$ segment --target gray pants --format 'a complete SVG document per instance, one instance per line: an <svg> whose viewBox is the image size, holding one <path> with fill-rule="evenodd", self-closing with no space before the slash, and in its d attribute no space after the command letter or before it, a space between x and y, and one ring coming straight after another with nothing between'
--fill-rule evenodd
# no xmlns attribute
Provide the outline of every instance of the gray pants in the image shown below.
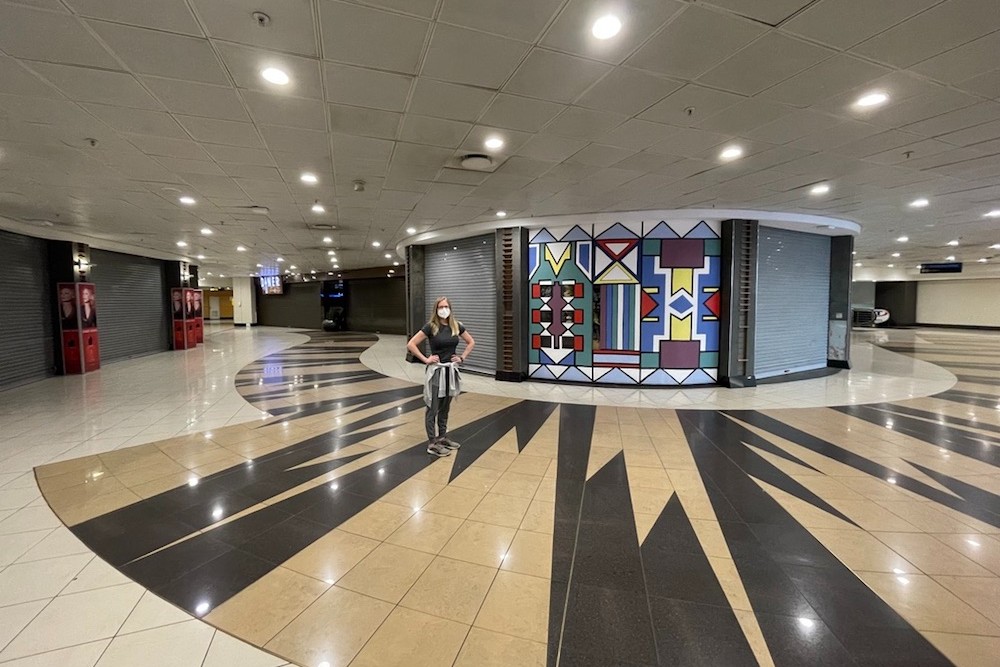
<svg viewBox="0 0 1000 667"><path fill-rule="evenodd" d="M432 441L437 437L445 437L447 433L447 421L452 397L448 395L442 397L438 396L441 381L445 383L447 390L449 373L442 372L437 374L432 382L431 405L427 408L425 416L425 425L428 441ZM435 436L435 421L437 428L437 436Z"/></svg>

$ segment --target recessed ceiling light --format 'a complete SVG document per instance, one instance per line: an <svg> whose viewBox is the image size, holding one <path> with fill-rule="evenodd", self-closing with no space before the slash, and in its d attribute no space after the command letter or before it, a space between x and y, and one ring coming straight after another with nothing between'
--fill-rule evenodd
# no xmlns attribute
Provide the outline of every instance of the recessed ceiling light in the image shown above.
<svg viewBox="0 0 1000 667"><path fill-rule="evenodd" d="M507 216L507 212L503 210L500 210L496 212L496 216L502 218Z"/></svg>
<svg viewBox="0 0 1000 667"><path fill-rule="evenodd" d="M952 262L956 260L956 257L952 255L945 258L945 262L946 261Z"/></svg>
<svg viewBox="0 0 1000 667"><path fill-rule="evenodd" d="M909 203L909 206L913 208L923 208L929 206L929 200L925 198L919 198Z"/></svg>
<svg viewBox="0 0 1000 667"><path fill-rule="evenodd" d="M873 107L883 104L888 101L889 97L886 93L879 91L873 91L862 96L855 102L855 106L863 108Z"/></svg>
<svg viewBox="0 0 1000 667"><path fill-rule="evenodd" d="M235 249L239 252L244 252L247 250L246 247L242 246L243 245L238 245Z"/></svg>
<svg viewBox="0 0 1000 667"><path fill-rule="evenodd" d="M384 255L386 259L391 259L392 256L391 253L385 253L385 255Z"/></svg>
<svg viewBox="0 0 1000 667"><path fill-rule="evenodd" d="M179 198L179 202L186 205L192 205L196 203L196 201L193 197L187 196L183 196Z"/></svg>
<svg viewBox="0 0 1000 667"><path fill-rule="evenodd" d="M605 15L595 21L592 27L592 33L595 38L603 40L612 38L620 32L622 25L621 21L615 15Z"/></svg>
<svg viewBox="0 0 1000 667"><path fill-rule="evenodd" d="M290 270L294 270L298 268L297 267L296 265L292 265L288 268L290 268Z"/></svg>
<svg viewBox="0 0 1000 667"><path fill-rule="evenodd" d="M211 235L214 233L212 229L206 227L201 229L200 232L203 235Z"/></svg>
<svg viewBox="0 0 1000 667"><path fill-rule="evenodd" d="M861 262L857 262L853 265L856 267L862 267L862 263Z"/></svg>
<svg viewBox="0 0 1000 667"><path fill-rule="evenodd" d="M985 258L981 258L977 261L980 263L987 263L989 259Z"/></svg>
<svg viewBox="0 0 1000 667"><path fill-rule="evenodd" d="M954 247L959 245L959 241L957 240L952 240L948 242L947 245L950 246Z"/></svg>
<svg viewBox="0 0 1000 667"><path fill-rule="evenodd" d="M196 258L200 260L204 260L206 257L202 254L198 254Z"/></svg>
<svg viewBox="0 0 1000 667"><path fill-rule="evenodd" d="M281 263L285 261L284 258L280 257L279 257L275 260L280 263Z"/></svg>
<svg viewBox="0 0 1000 667"><path fill-rule="evenodd" d="M397 267L401 264L397 261L394 261L393 264L393 266L397 266Z"/></svg>
<svg viewBox="0 0 1000 667"><path fill-rule="evenodd" d="M378 241L373 241L371 245L376 248L377 248L381 247L381 243Z"/></svg>
<svg viewBox="0 0 1000 667"><path fill-rule="evenodd" d="M406 233L409 234L415 234L417 230L415 228L411 227L410 227L406 229Z"/></svg>
<svg viewBox="0 0 1000 667"><path fill-rule="evenodd" d="M894 268L894 264L888 264L887 267L890 268Z"/></svg>
<svg viewBox="0 0 1000 667"><path fill-rule="evenodd" d="M300 179L303 182L309 184L314 184L318 182L318 177L314 174L306 172L301 174Z"/></svg>
<svg viewBox="0 0 1000 667"><path fill-rule="evenodd" d="M332 268L336 269L340 269L340 268L339 264L334 264Z"/></svg>
<svg viewBox="0 0 1000 667"><path fill-rule="evenodd" d="M1000 217L1000 209L994 209L985 214L984 217L996 218Z"/></svg>
<svg viewBox="0 0 1000 667"><path fill-rule="evenodd" d="M326 253L331 256L335 255L335 251L331 250L330 250Z"/></svg>
<svg viewBox="0 0 1000 667"><path fill-rule="evenodd" d="M815 195L821 195L826 194L830 192L830 186L824 183L813 186L810 190L810 194Z"/></svg>
<svg viewBox="0 0 1000 667"><path fill-rule="evenodd" d="M177 241L176 244L179 247L187 247L187 242L183 241Z"/></svg>
<svg viewBox="0 0 1000 667"><path fill-rule="evenodd" d="M290 79L287 73L280 69L272 67L268 67L261 71L262 78L271 83L278 85L286 85L289 83Z"/></svg>
<svg viewBox="0 0 1000 667"><path fill-rule="evenodd" d="M486 140L484 144L486 148L493 149L499 149L504 145L504 141L498 137L491 137Z"/></svg>
<svg viewBox="0 0 1000 667"><path fill-rule="evenodd" d="M208 272L207 275L209 276L213 276L213 273L212 272Z"/></svg>
<svg viewBox="0 0 1000 667"><path fill-rule="evenodd" d="M892 253L892 257L897 258L901 256L901 253L897 252L893 252L895 253Z"/></svg>
<svg viewBox="0 0 1000 667"><path fill-rule="evenodd" d="M1000 249L1000 243L998 243L990 246L990 249Z"/></svg>
<svg viewBox="0 0 1000 667"><path fill-rule="evenodd" d="M731 160L739 158L743 155L743 151L742 147L736 145L732 145L725 148L720 154L720 158L724 160Z"/></svg>
<svg viewBox="0 0 1000 667"><path fill-rule="evenodd" d="M327 236L323 238L323 242L326 243L332 243L332 238Z"/></svg>
<svg viewBox="0 0 1000 667"><path fill-rule="evenodd" d="M219 274L220 279L221 278L223 278L226 276L223 274Z"/></svg>
<svg viewBox="0 0 1000 667"><path fill-rule="evenodd" d="M320 204L316 203L312 206L311 210L315 213L320 214L325 213L326 209Z"/></svg>
<svg viewBox="0 0 1000 667"><path fill-rule="evenodd" d="M897 242L904 243L905 243L909 241L909 237L904 235L897 238Z"/></svg>
<svg viewBox="0 0 1000 667"><path fill-rule="evenodd" d="M263 265L259 263L257 263L256 266L258 268L263 268Z"/></svg>
<svg viewBox="0 0 1000 667"><path fill-rule="evenodd" d="M316 270L315 269L311 269L313 270L310 270L311 275L312 274L316 274Z"/></svg>

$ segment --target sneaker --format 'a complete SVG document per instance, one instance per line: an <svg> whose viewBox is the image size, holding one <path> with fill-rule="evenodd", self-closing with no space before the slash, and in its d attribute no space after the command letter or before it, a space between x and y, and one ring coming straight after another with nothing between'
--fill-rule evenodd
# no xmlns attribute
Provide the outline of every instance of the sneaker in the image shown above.
<svg viewBox="0 0 1000 667"><path fill-rule="evenodd" d="M428 445L426 450L428 454L439 457L443 457L450 456L451 452L448 448L438 441L431 441Z"/></svg>
<svg viewBox="0 0 1000 667"><path fill-rule="evenodd" d="M451 440L445 436L443 436L438 439L438 443L451 450L457 450L462 446L456 442Z"/></svg>

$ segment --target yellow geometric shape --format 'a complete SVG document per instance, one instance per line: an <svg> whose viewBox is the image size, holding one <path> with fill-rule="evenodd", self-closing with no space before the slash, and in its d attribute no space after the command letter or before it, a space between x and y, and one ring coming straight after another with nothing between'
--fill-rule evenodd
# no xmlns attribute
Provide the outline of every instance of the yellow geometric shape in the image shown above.
<svg viewBox="0 0 1000 667"><path fill-rule="evenodd" d="M569 260L571 255L570 244L566 243L563 247L562 251L558 258L554 257L552 252L553 246L557 247L564 244L545 244L545 259L553 270L554 275L558 275L563 265Z"/></svg>
<svg viewBox="0 0 1000 667"><path fill-rule="evenodd" d="M594 284L638 284L639 282L621 263L615 262L610 265L594 282Z"/></svg>
<svg viewBox="0 0 1000 667"><path fill-rule="evenodd" d="M669 339L677 341L679 340L687 341L692 339L692 318L691 314L681 319L671 314L670 328L671 334Z"/></svg>
<svg viewBox="0 0 1000 667"><path fill-rule="evenodd" d="M671 291L676 292L680 290L686 290L688 294L693 294L694 277L693 273L693 269L686 269L674 268L671 273Z"/></svg>

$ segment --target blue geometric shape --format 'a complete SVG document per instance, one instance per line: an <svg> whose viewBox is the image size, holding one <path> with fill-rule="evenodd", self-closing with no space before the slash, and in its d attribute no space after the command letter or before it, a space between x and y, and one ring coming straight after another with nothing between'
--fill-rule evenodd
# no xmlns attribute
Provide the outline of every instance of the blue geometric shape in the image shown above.
<svg viewBox="0 0 1000 667"><path fill-rule="evenodd" d="M675 239L680 237L662 220L656 227L648 233L644 235L644 238L651 239Z"/></svg>
<svg viewBox="0 0 1000 667"><path fill-rule="evenodd" d="M645 385L675 386L678 384L677 381L663 370L656 370L641 382Z"/></svg>
<svg viewBox="0 0 1000 667"><path fill-rule="evenodd" d="M592 382L591 378L586 375L578 367L570 367L560 378L561 381L582 382Z"/></svg>
<svg viewBox="0 0 1000 667"><path fill-rule="evenodd" d="M686 234L685 234L683 238L690 239L712 239L719 238L718 234L714 231L709 226L705 221L701 221L701 222Z"/></svg>
<svg viewBox="0 0 1000 667"><path fill-rule="evenodd" d="M580 227L576 225L565 234L560 240L561 242L570 241L591 241L592 236Z"/></svg>
<svg viewBox="0 0 1000 667"><path fill-rule="evenodd" d="M552 359L545 354L542 350L538 350L539 356L539 363L544 364L551 364L556 363Z"/></svg>
<svg viewBox="0 0 1000 667"><path fill-rule="evenodd" d="M545 366L542 366L533 373L531 375L532 378L541 379L546 379L553 380L557 379L555 375Z"/></svg>
<svg viewBox="0 0 1000 667"><path fill-rule="evenodd" d="M587 278L591 278L591 265L592 243L589 239L586 241L577 242L576 247L577 251L576 256L576 263Z"/></svg>
<svg viewBox="0 0 1000 667"><path fill-rule="evenodd" d="M716 381L703 370L698 369L685 379L684 383L685 385L706 384L716 384Z"/></svg>
<svg viewBox="0 0 1000 667"><path fill-rule="evenodd" d="M689 310L693 305L691 301L682 293L673 301L669 306L679 313L683 313Z"/></svg>
<svg viewBox="0 0 1000 667"><path fill-rule="evenodd" d="M529 245L528 254L529 278L532 277L539 267L539 245Z"/></svg>
<svg viewBox="0 0 1000 667"><path fill-rule="evenodd" d="M596 238L601 239L611 239L615 240L622 239L632 239L639 238L636 234L628 229L620 223L616 223L610 228L601 234Z"/></svg>
<svg viewBox="0 0 1000 667"><path fill-rule="evenodd" d="M543 228L536 232L534 236L531 237L529 243L534 244L556 242L556 239L547 229Z"/></svg>
<svg viewBox="0 0 1000 667"><path fill-rule="evenodd" d="M574 352L567 355L560 364L561 365L572 366L576 366L575 357L575 352Z"/></svg>
<svg viewBox="0 0 1000 667"><path fill-rule="evenodd" d="M635 380L624 373L621 369L615 368L600 378L597 382L604 383L627 384L636 384Z"/></svg>

